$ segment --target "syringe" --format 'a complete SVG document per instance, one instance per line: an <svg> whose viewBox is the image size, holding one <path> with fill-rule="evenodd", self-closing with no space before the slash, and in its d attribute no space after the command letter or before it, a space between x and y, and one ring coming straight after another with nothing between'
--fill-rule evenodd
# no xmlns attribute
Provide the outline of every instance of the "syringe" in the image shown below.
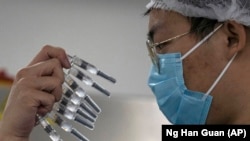
<svg viewBox="0 0 250 141"><path fill-rule="evenodd" d="M61 105L54 105L53 110L54 110L65 117L66 118L70 120L76 121L89 129L92 130L94 129L94 124L83 118L82 118L75 113L72 112Z"/></svg>
<svg viewBox="0 0 250 141"><path fill-rule="evenodd" d="M82 141L89 141L89 139L87 138L75 128L69 123L64 120L57 114L53 111L48 114L48 118L52 119L55 123L65 131L70 133L72 134Z"/></svg>
<svg viewBox="0 0 250 141"><path fill-rule="evenodd" d="M84 90L80 87L79 86L70 76L66 76L65 83L63 85L63 91L64 95L70 99L71 99L72 102L77 104L78 103L82 103L81 106L81 107L85 109L91 113L88 109L84 103L84 100L98 115L101 111L101 110L99 106L93 101L91 97L86 94Z"/></svg>
<svg viewBox="0 0 250 141"><path fill-rule="evenodd" d="M87 71L91 73L102 77L112 82L112 83L116 83L116 79L115 79L112 77L106 74L101 71L95 66L91 64L76 56L73 56L73 57L69 55L68 54L69 61L73 64L74 64Z"/></svg>
<svg viewBox="0 0 250 141"><path fill-rule="evenodd" d="M96 120L98 114L100 114L101 110L99 107L89 95L87 95L81 86L78 85L77 81L82 82L85 84L94 88L108 96L110 96L110 92L103 88L84 73L84 70L91 73L99 76L113 83L116 83L116 80L112 77L99 70L98 68L91 64L76 56L72 56L68 55L68 58L71 63L71 69L66 69L68 73L65 73L65 81L63 84L63 95L61 101L55 104L52 111L44 117L37 115L39 121L41 125L48 134L52 141L63 141L59 135L57 134L55 129L51 126L47 120L51 119L65 131L69 132L75 136L82 141L89 141L88 139L70 124L65 121L69 120L73 120L78 122L91 130L95 129L94 128L94 124ZM66 120L63 119L65 116Z"/></svg>
<svg viewBox="0 0 250 141"><path fill-rule="evenodd" d="M69 72L67 73L72 75L78 79L82 82L83 82L87 85L92 87L96 89L102 93L103 93L108 96L110 96L110 92L105 89L95 82L88 76L82 72L75 68L74 64L68 71ZM65 77L65 81L67 82L74 81L72 77L69 75L68 75Z"/></svg>
<svg viewBox="0 0 250 141"><path fill-rule="evenodd" d="M67 108L69 110L74 113L76 113L87 119L91 122L92 122L92 123L96 121L96 118L94 118L89 114L85 112L87 111L82 110L82 109L79 104L77 105L75 104L67 98L66 97L62 97L62 100L61 98L60 104Z"/></svg>
<svg viewBox="0 0 250 141"><path fill-rule="evenodd" d="M37 117L41 126L42 126L46 133L48 133L50 138L51 138L52 141L63 141L63 139L59 136L61 135L57 134L56 130L52 127L46 119L37 114Z"/></svg>

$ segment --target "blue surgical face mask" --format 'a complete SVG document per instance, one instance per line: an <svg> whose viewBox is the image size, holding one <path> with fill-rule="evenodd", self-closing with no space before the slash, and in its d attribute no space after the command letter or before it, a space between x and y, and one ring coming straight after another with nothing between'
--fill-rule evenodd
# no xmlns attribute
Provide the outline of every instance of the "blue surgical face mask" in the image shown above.
<svg viewBox="0 0 250 141"><path fill-rule="evenodd" d="M212 96L209 95L230 65L236 55L236 54L232 58L221 73L214 83L210 88L207 93L198 92L189 90L185 85L183 75L183 71L182 60L208 39L215 31L219 29L218 27L197 44L188 52L183 56L179 53L158 54L160 69L159 73L156 67L152 66L150 74L148 80L148 84L151 89L156 97L159 108L169 121L173 124L205 124L206 120L211 104L212 100Z"/></svg>

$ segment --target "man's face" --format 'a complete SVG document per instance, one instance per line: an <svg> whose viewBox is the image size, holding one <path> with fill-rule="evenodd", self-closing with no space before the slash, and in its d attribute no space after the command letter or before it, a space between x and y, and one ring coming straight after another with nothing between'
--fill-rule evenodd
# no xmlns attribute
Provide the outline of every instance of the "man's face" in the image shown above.
<svg viewBox="0 0 250 141"><path fill-rule="evenodd" d="M178 35L182 34L189 31L191 26L187 18L177 13L160 10L153 9L149 15L149 34L148 34L155 44L157 43ZM206 92L207 88L212 85L211 81L206 87L199 84L201 83L195 84L197 81L201 82L201 77L203 80L203 84L205 83L204 80L206 77L201 75L205 72L200 73L199 80L193 80L194 76L197 77L197 73L199 73L203 68L208 67L209 63L207 57L204 47L200 47L196 50L185 59L183 60L184 74L186 84L190 90L191 89L198 91ZM186 35L182 37L172 41L164 45L162 49L157 49L157 52L162 54L167 53L174 53L179 52L183 55L193 47L198 41L195 35L191 34Z"/></svg>
<svg viewBox="0 0 250 141"><path fill-rule="evenodd" d="M228 62L227 58L223 58L224 54L222 56L223 50L217 46L221 46L220 39L219 33L215 33L209 40L204 43L186 58L183 61L183 68L185 85L191 90L198 91L206 93L212 85L223 69ZM166 11L164 10L152 9L149 15L149 31L148 36L152 39L154 43L157 43L189 31L191 26L189 21L187 17L181 15L175 12ZM162 54L167 53L179 52L183 55L193 47L199 41L196 35L190 32L189 34L165 44L162 49L157 49L157 52ZM210 111L212 116L208 117L208 120L217 120L216 113L220 117L219 113L223 113L217 108L222 106L223 94L222 95L218 85L211 94L214 98ZM220 93L218 96L217 93Z"/></svg>

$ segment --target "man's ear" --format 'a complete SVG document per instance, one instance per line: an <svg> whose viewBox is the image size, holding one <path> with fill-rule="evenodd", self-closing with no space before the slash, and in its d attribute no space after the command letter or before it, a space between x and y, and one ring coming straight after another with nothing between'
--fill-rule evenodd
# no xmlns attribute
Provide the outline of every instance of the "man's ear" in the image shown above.
<svg viewBox="0 0 250 141"><path fill-rule="evenodd" d="M223 28L227 36L227 45L229 52L228 57L230 58L236 53L244 49L244 48L246 44L246 35L247 37L245 26L234 21L227 21L226 23L225 21Z"/></svg>

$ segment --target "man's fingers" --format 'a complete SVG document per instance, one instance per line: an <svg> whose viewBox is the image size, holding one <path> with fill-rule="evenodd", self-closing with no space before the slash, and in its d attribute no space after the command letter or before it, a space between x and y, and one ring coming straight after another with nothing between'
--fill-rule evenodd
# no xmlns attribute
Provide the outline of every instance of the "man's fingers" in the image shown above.
<svg viewBox="0 0 250 141"><path fill-rule="evenodd" d="M30 89L34 89L46 92L47 93L49 93L55 96L55 101L56 101L60 100L62 91L62 85L64 81L64 73L59 61L56 58L52 59L35 64L31 66L24 68L19 71L16 76L16 83L22 83L18 85L27 86L31 87L30 88Z"/></svg>
<svg viewBox="0 0 250 141"><path fill-rule="evenodd" d="M20 103L19 106L23 108L22 105L26 105L33 107L34 112L42 116L43 116L52 110L53 106L55 102L55 96L46 92L35 89L28 89L30 90L26 93L21 94L23 95L18 95L18 99L24 99L21 101L27 101L24 103ZM26 107L28 106L24 106Z"/></svg>
<svg viewBox="0 0 250 141"><path fill-rule="evenodd" d="M52 58L57 58L60 62L62 66L62 67L69 68L70 66L69 59L68 61L67 55L64 49L63 49L59 47L55 47L48 45L47 45L42 48L42 49L37 55L29 64L28 66L35 64L42 61L48 60Z"/></svg>
<svg viewBox="0 0 250 141"><path fill-rule="evenodd" d="M53 96L54 102L59 101L61 99L62 91L62 85L61 80L55 77L48 77L44 76L46 77L33 77L25 78L21 79L18 83L19 83L19 87L22 87L19 89L25 89L29 90L25 93L28 95L32 95L30 96L37 95L39 94L34 93L34 94L30 92L30 90L34 90L49 94ZM24 88L22 88L23 86Z"/></svg>
<svg viewBox="0 0 250 141"><path fill-rule="evenodd" d="M63 83L64 79L64 73L59 61L57 60L59 59L51 59L49 60L37 63L33 65L22 69L17 73L16 78L18 80L22 78L31 77L51 76L56 77L61 80L61 83Z"/></svg>
<svg viewBox="0 0 250 141"><path fill-rule="evenodd" d="M38 91L40 92L36 93L40 95L36 95L38 96L36 97L39 102L39 104L38 102L39 106L37 110L37 114L41 115L42 116L46 115L49 112L53 109L53 106L55 102L55 97L52 95L45 92Z"/></svg>
<svg viewBox="0 0 250 141"><path fill-rule="evenodd" d="M35 80L34 81L34 88L35 86L37 90L40 90L48 94L50 94L54 96L55 102L59 101L61 99L62 91L62 85L61 80L60 80L55 77L41 77Z"/></svg>

